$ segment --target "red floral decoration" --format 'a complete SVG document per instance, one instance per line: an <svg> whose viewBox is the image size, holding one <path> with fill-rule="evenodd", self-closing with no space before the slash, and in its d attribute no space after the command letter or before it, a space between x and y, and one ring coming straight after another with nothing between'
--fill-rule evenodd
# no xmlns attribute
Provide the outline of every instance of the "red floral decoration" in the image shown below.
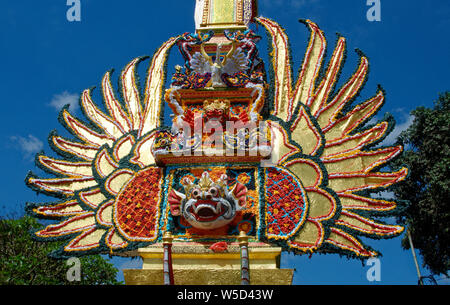
<svg viewBox="0 0 450 305"><path fill-rule="evenodd" d="M157 234L156 226L158 222L159 211L159 205L161 198L161 190L160 183L162 176L162 170L159 168L150 168L137 174L128 184L117 198L115 203L116 205L116 212L117 224L122 235L132 240L144 240L156 238Z"/></svg>
<svg viewBox="0 0 450 305"><path fill-rule="evenodd" d="M301 186L289 173L275 168L267 169L267 195L266 193L267 208L266 225L268 236L273 238L280 237L287 237L295 233L297 228L304 218L305 208L304 194Z"/></svg>

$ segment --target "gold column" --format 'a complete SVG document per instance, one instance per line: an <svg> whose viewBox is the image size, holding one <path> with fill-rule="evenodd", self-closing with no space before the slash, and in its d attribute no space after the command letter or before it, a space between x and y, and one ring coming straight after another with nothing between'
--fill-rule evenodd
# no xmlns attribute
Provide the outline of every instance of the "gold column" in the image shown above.
<svg viewBox="0 0 450 305"><path fill-rule="evenodd" d="M218 32L220 32L226 29L231 30L243 30L248 29L244 19L246 14L244 4L244 0L205 0L203 3L203 10L202 21L196 31L207 32L211 30ZM251 4L247 9L251 9ZM197 8L198 11L201 8Z"/></svg>

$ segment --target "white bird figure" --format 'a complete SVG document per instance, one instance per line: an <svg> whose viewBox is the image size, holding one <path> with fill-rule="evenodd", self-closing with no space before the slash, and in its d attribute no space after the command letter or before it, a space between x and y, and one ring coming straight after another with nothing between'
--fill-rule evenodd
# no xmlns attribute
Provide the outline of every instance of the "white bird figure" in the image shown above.
<svg viewBox="0 0 450 305"><path fill-rule="evenodd" d="M193 71L200 74L211 73L211 87L226 87L221 78L222 74L226 73L230 75L242 71L248 70L249 66L249 62L245 54L241 48L236 48L235 42L233 42L231 50L221 60L221 53L223 46L221 43L217 47L215 59L213 62L212 58L206 52L204 49L204 45L201 46L201 52L197 52L194 54L190 64Z"/></svg>

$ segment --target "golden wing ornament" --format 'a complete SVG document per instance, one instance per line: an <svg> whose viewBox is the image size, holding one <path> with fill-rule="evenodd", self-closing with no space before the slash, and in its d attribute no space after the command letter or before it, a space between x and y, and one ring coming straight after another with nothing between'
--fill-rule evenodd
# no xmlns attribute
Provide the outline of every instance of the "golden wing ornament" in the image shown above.
<svg viewBox="0 0 450 305"><path fill-rule="evenodd" d="M60 198L59 202L39 204L28 203L27 209L30 214L43 218L59 219L59 223L48 225L45 229L35 232L35 236L41 240L68 239L67 245L52 255L59 257L81 255L88 253L111 253L132 248L140 242L150 242L157 239L159 231L158 221L162 196L163 170L155 166L154 157L146 152L152 147L155 137L155 129L161 126L161 108L165 77L165 65L168 53L177 38L171 38L158 49L151 62L142 99L136 78L136 67L146 58L136 58L127 65L120 75L122 99L116 94L110 81L111 72L106 73L102 80L102 91L105 111L101 109L92 101L91 90L86 90L82 93L80 101L84 113L88 120L84 122L73 116L66 107L60 113L60 121L74 135L74 139L67 139L52 132L49 137L50 145L63 159L56 159L43 154L36 157L37 164L40 168L56 176L56 178L39 178L30 173L26 179L26 184L36 191ZM152 185L140 191L140 184Z"/></svg>
<svg viewBox="0 0 450 305"><path fill-rule="evenodd" d="M265 28L272 40L273 98L273 109L268 121L275 136L273 147L279 149L271 158L276 167L265 171L270 180L289 181L266 189L266 198L281 194L281 200L268 201L266 208L266 232L268 239L283 240L284 247L301 252L337 252L360 257L376 256L377 252L364 245L358 237L385 238L396 236L403 231L403 227L377 222L374 217L388 214L396 209L396 202L371 198L370 192L386 188L404 179L408 173L406 168L393 172L376 170L403 152L401 146L369 149L384 138L392 126L392 122L384 121L366 128L365 123L380 109L384 101L384 94L381 89L374 97L345 112L362 88L368 72L368 59L361 54L360 65L352 76L341 88L334 90L344 60L346 44L345 38L339 37L336 47L324 74L320 74L326 47L326 41L324 35L317 25L308 20L302 21L312 33L298 79L294 81L291 73L290 50L287 35L280 25L269 19L261 17L256 20ZM292 205L301 205L307 212L305 218L295 215L299 219L292 223L284 219L293 219L288 212ZM290 195L292 191L301 188L303 194ZM293 186L291 180L297 182L301 187Z"/></svg>

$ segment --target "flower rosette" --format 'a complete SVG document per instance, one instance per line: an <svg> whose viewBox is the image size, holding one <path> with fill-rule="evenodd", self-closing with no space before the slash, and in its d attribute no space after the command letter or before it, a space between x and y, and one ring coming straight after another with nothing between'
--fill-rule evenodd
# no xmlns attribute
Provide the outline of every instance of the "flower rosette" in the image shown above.
<svg viewBox="0 0 450 305"><path fill-rule="evenodd" d="M265 195L266 199L266 233L269 239L286 239L294 235L301 226L306 217L308 208L306 199L304 200L305 196L304 189L295 177L286 170L275 168L266 169L266 191Z"/></svg>

